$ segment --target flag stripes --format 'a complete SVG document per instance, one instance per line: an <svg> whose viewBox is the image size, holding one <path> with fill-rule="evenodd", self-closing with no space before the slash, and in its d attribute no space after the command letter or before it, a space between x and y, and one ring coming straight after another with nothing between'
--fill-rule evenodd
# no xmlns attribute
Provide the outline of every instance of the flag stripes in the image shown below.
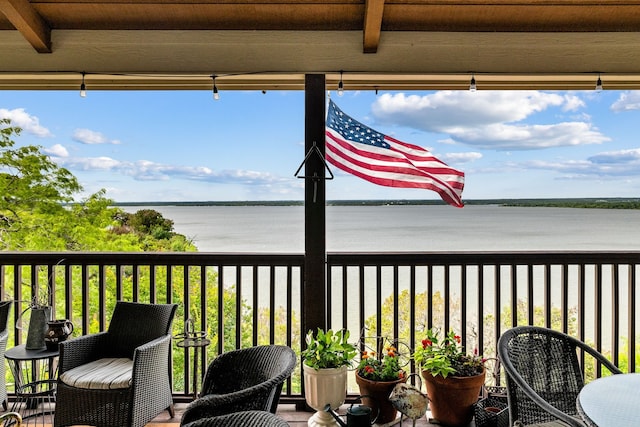
<svg viewBox="0 0 640 427"><path fill-rule="evenodd" d="M448 166L425 149L416 145L406 143L380 133L366 126L345 114L330 100L326 126L326 158L329 163L349 173L376 184L390 187L413 188L422 188L437 192L444 201L456 207L464 207L461 198L464 185L464 173Z"/></svg>

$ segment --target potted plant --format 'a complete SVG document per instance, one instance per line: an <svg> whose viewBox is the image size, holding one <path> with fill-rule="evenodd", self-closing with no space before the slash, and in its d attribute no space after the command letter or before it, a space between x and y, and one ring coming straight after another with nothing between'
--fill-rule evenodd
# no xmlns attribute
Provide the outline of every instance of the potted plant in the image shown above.
<svg viewBox="0 0 640 427"><path fill-rule="evenodd" d="M441 424L449 426L465 426L473 419L474 405L478 400L485 376L484 360L478 354L477 350L470 354L465 353L461 345L461 338L452 331L440 338L438 329L430 329L426 332L426 336L417 346L412 356L423 376L430 402L431 416Z"/></svg>
<svg viewBox="0 0 640 427"><path fill-rule="evenodd" d="M350 334L348 330L342 329L335 332L331 330L325 331L319 328L315 334L310 330L306 336L306 347L301 354L302 358L305 398L308 405L317 411L308 421L308 426L333 426L337 424L333 417L323 409L328 403L333 410L340 407L346 399L347 387L347 370L351 365L357 353L355 346L348 341Z"/></svg>
<svg viewBox="0 0 640 427"><path fill-rule="evenodd" d="M361 358L356 370L356 383L358 384L362 398L363 404L371 408L373 414L378 414L377 419L377 424L385 424L395 420L397 413L397 409L389 402L389 397L396 384L407 381L407 377L406 373L401 367L399 362L396 348L392 346L388 346L381 351L362 351Z"/></svg>

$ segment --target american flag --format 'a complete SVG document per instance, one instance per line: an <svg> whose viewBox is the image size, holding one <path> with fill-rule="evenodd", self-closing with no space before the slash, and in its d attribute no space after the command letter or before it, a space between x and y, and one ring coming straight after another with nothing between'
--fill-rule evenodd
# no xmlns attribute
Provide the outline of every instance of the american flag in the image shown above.
<svg viewBox="0 0 640 427"><path fill-rule="evenodd" d="M461 197L464 185L464 172L453 169L435 157L427 150L419 146L402 142L381 133L357 121L344 113L330 100L326 123L326 160L336 167L378 185L407 188L421 188L436 191L445 202L457 207L464 207Z"/></svg>

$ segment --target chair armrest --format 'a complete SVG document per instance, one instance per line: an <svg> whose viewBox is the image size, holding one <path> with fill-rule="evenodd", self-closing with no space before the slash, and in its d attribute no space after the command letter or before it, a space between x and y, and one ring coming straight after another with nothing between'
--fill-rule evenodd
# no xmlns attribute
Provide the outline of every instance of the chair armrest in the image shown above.
<svg viewBox="0 0 640 427"><path fill-rule="evenodd" d="M173 402L171 391L169 356L172 336L167 334L135 348L133 356L132 389L132 407L137 408L136 413L139 417L151 419L163 410L169 407Z"/></svg>
<svg viewBox="0 0 640 427"><path fill-rule="evenodd" d="M1 360L6 352L8 341L9 331L6 329L0 332L0 363L5 363ZM1 370L0 368L0 372L3 372L2 368ZM1 378L0 381L2 381Z"/></svg>
<svg viewBox="0 0 640 427"><path fill-rule="evenodd" d="M621 374L622 372L621 370L602 354L595 349L585 343L581 342L582 341L575 340L576 346L583 350L587 353L591 355L596 361L604 366L613 374Z"/></svg>
<svg viewBox="0 0 640 427"><path fill-rule="evenodd" d="M97 334L87 335L61 342L59 346L59 375L78 366L82 365L100 358L100 351L102 348L102 344L106 338L107 334L105 331Z"/></svg>
<svg viewBox="0 0 640 427"><path fill-rule="evenodd" d="M138 347L134 350L133 361L133 375L132 379L135 384L136 379L151 375L155 378L158 374L158 368L163 366L167 367L166 371L168 375L168 359L171 340L171 335L165 335L142 345Z"/></svg>
<svg viewBox="0 0 640 427"><path fill-rule="evenodd" d="M7 329L6 329L0 332L0 349L6 349L6 345L7 347L9 333ZM1 353L0 355L1 357Z"/></svg>
<svg viewBox="0 0 640 427"><path fill-rule="evenodd" d="M253 410L270 411L268 403L270 399L270 394L276 391L278 385L269 382L256 385L239 391L223 394L210 394L202 396L190 403L184 412L181 423L184 424L202 418L223 415L234 412L238 412L248 410Z"/></svg>

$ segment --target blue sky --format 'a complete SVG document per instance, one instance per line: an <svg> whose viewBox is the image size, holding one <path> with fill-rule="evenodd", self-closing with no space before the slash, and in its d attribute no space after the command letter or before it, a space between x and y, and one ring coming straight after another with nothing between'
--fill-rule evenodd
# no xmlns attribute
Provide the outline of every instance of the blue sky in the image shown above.
<svg viewBox="0 0 640 427"><path fill-rule="evenodd" d="M83 197L104 188L108 196L118 202L154 201L303 200L303 180L293 176L304 157L304 94L300 92L223 92L215 102L210 91L133 92L89 91L84 99L76 91L0 91L0 117L7 117L24 130L15 142L41 146L56 162L76 175L84 188ZM637 128L640 121L640 91L564 92L530 91L480 91L407 92L345 92L343 96L332 93L332 99L347 114L381 132L431 150L437 157L466 174L463 199L581 197L638 197L640 193L640 145ZM437 194L428 190L385 188L332 169L336 179L327 182L327 199L439 199Z"/></svg>

